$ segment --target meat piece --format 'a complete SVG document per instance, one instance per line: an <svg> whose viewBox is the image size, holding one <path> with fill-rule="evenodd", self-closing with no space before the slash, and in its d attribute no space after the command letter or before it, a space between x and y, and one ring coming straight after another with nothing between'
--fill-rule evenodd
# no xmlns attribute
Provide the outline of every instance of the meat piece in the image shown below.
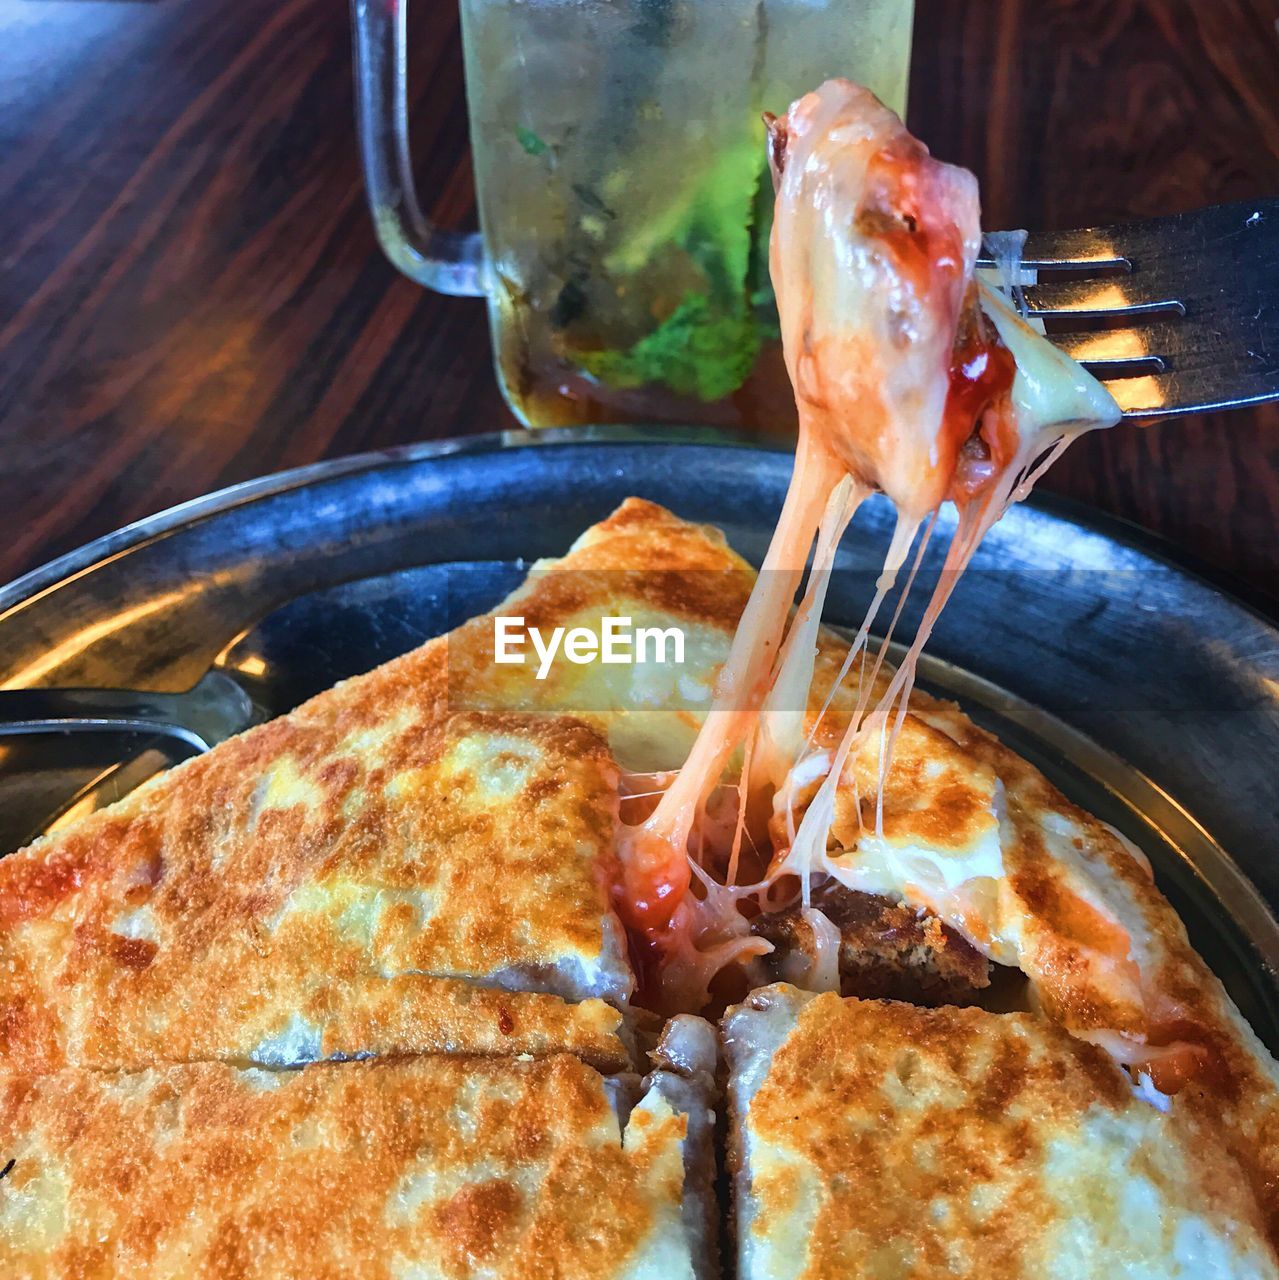
<svg viewBox="0 0 1279 1280"><path fill-rule="evenodd" d="M889 899L829 884L814 892L812 906L823 913L839 933L839 988L844 996L899 999L925 1005L976 1003L978 991L990 985L990 962L968 942L938 918ZM819 943L812 924L797 905L780 912L762 915L753 923L752 932L772 942L776 949L764 962L772 978L805 986L804 977L817 969Z"/></svg>

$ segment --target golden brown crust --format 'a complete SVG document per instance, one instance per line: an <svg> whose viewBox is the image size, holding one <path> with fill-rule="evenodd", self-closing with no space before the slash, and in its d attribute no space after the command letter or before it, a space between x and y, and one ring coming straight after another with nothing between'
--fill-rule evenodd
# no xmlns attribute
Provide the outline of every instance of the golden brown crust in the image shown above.
<svg viewBox="0 0 1279 1280"><path fill-rule="evenodd" d="M653 502L629 497L614 513L584 534L561 566L592 572L627 573L627 583L636 596L662 612L730 630L735 628L754 581L754 571L727 543L722 532L712 526L689 523Z"/></svg>
<svg viewBox="0 0 1279 1280"><path fill-rule="evenodd" d="M936 848L941 856L979 846L984 838L996 856L997 880L986 882L977 910L947 920L999 961L1026 972L1045 1011L1073 1033L1103 1039L1140 1060L1143 1046L1190 1046L1153 1065L1155 1081L1170 1091L1192 1076L1182 1095L1239 1148L1265 1212L1271 1237L1279 1246L1279 1069L1186 937L1184 926L1151 877L1149 869L1109 827L1071 803L1032 766L971 722L958 707L915 690L896 745L883 798L882 827L887 841ZM879 740L875 734L848 771L838 794L833 832L836 854L855 866L858 843L875 827L879 780ZM820 744L836 741L850 711L846 695L839 694L817 737ZM843 642L825 636L818 680L842 660ZM922 885L898 887L906 902L944 913Z"/></svg>
<svg viewBox="0 0 1279 1280"><path fill-rule="evenodd" d="M1154 1045L1191 1045L1190 1072L1194 1079L1177 1095L1223 1132L1238 1149L1266 1213L1271 1238L1279 1247L1279 1068L1225 993L1220 982L1191 946L1181 920L1154 883L1147 868L1107 826L1066 799L1043 775L989 734L975 727L955 705L917 694L914 711L946 731L966 754L998 775L1005 789L1007 812L1003 841L1007 889L1025 916L1022 968L1037 975L1039 997L1052 1018L1080 1033L1115 1026L1148 1035ZM1115 924L1086 909L1078 894L1085 883L1097 886L1107 909L1123 931L1122 945L1142 971L1137 985L1117 979L1103 962Z"/></svg>
<svg viewBox="0 0 1279 1280"><path fill-rule="evenodd" d="M349 1059L368 1052L367 1045L378 1044L384 1054L451 1053L492 1056L573 1054L603 1072L627 1071L633 1065L621 1011L599 998L572 1003L551 994L490 989L466 981L411 974L388 980L368 980L356 998L329 999L325 1011L317 1009L313 1019L323 1027L322 1057ZM198 1058L228 1058L227 1052L200 1052Z"/></svg>
<svg viewBox="0 0 1279 1280"><path fill-rule="evenodd" d="M729 549L719 531L685 522L652 503L630 498L606 520L586 531L564 559L537 562L525 583L494 611L549 634L557 627L585 627L598 635L602 615L631 619L634 626L681 627L685 635L685 666L653 663L622 665L552 663L544 678L533 678L527 665L495 663L492 619L474 619L449 637L449 706L472 706L573 716L591 725L605 738L619 767L639 772L672 769L681 765L705 711L711 683L726 654L754 577L748 565ZM700 696L689 697L689 680L702 687Z"/></svg>
<svg viewBox="0 0 1279 1280"><path fill-rule="evenodd" d="M825 995L794 1001L799 1012L784 1017L779 1044L754 1045L749 1003L726 1016L741 1153L749 1168L742 1229L753 1233L745 1245L784 1241L796 1223L804 1223L790 1274L813 1280L871 1273L892 1257L901 1276L980 1276L988 1280L1047 1275L1110 1276L1131 1264L1156 1269L1179 1253L1178 1230L1211 1234L1239 1267L1211 1274L1279 1275L1265 1241L1264 1222L1228 1145L1203 1118L1175 1105L1167 1115L1134 1094L1126 1076L1100 1049L1076 1040L1041 1016L949 1008L929 1010L887 1001L856 1001ZM745 1269L744 1280L772 1275L762 1248ZM787 1000L789 988L758 992L753 1001ZM1194 1251L1175 1274L1196 1275L1196 1263Z"/></svg>
<svg viewBox="0 0 1279 1280"><path fill-rule="evenodd" d="M625 1273L628 1263L661 1247L679 1224L685 1118L659 1102L628 1130L625 1150L602 1077L571 1057L534 1062L436 1058L315 1066L291 1073L239 1072L221 1064L199 1064L130 1075L68 1071L34 1081L12 1078L0 1086L0 1166L14 1162L0 1189L0 1272L7 1277L149 1277L153 1280L313 1277L317 1280L400 1280L417 1260L447 1280L472 1276L481 1265L510 1280L552 1275L583 1280Z"/></svg>
<svg viewBox="0 0 1279 1280"><path fill-rule="evenodd" d="M492 619L480 618L366 675L355 678L156 780L122 802L0 863L0 1058L19 1070L47 1071L66 1063L110 1068L216 1057L234 1060L461 1047L475 1052L574 1049L601 1063L616 1061L621 1041L595 1008L570 1009L549 996L510 999L500 1021L522 1029L497 1033L453 975L487 985L624 1001L632 984L622 933L608 898L615 876L616 770L604 743L588 726L559 714L579 707L605 732L628 715L626 701L494 663ZM534 575L517 596L530 625L559 625L620 603L696 619L725 644L750 586L750 571L715 532L689 525L652 504L632 500L585 534L569 557Z"/></svg>
<svg viewBox="0 0 1279 1280"><path fill-rule="evenodd" d="M948 852L963 851L998 830L991 812L991 799L996 787L996 774L987 762L974 757L946 733L912 711L907 713L895 740L880 809L880 736L874 733L852 760L838 798L833 834L843 847L853 847L863 830L880 824L884 838L893 843L924 845ZM820 745L835 746L849 718L860 674L856 669L837 695L816 737ZM824 639L812 704L818 706L847 650L844 642L828 635ZM924 696L912 694L911 708ZM882 671L877 684L887 685Z"/></svg>
<svg viewBox="0 0 1279 1280"><path fill-rule="evenodd" d="M269 1042L284 1035L316 1057L321 1037L360 1052L437 1048L430 1020L451 1017L440 1004L452 988L408 983L426 1021L416 1037L405 1013L376 983L412 974L465 978L495 987L523 987L577 999L597 994L624 1001L631 985L621 930L609 904L616 808L616 773L598 736L575 722L472 712L436 719L443 647L437 643L329 693L182 766L119 804L0 863L0 1054L17 1070L43 1071L67 1064L107 1067L204 1058L288 1060ZM567 1031L577 1017L552 1000L522 1002L531 1043L550 1039L536 1019ZM365 1043L350 1043L357 1024L369 1035Z"/></svg>
<svg viewBox="0 0 1279 1280"><path fill-rule="evenodd" d="M453 633L351 681L165 775L122 802L0 863L0 1058L21 1070L51 1070L64 1063L110 1067L219 1056L235 1060L297 1052L373 1052L438 1048L442 1024L469 1029L458 1045L489 1052L488 1024L453 1009L461 987L400 980L410 973L624 1002L633 983L609 893L615 877L616 770L603 741L584 724L559 714L580 707L606 732L629 711L622 701L493 662L493 623L479 617ZM689 525L652 504L631 500L584 536L575 550L516 593L530 625L556 625L624 603L698 620L725 644L750 585L750 571L716 533ZM616 1036L602 1034L599 1014L525 999L513 1048L579 1048L597 1061L614 1060ZM408 1007L378 994L379 976L414 988L415 1001ZM407 1007L425 1021L417 1035Z"/></svg>
<svg viewBox="0 0 1279 1280"><path fill-rule="evenodd" d="M292 975L266 967L256 972L255 999L210 1003L194 1015L157 1019L146 1004L130 999L77 1017L86 1024L95 1064L106 1063L129 1071L175 1060L175 1047L182 1050L185 1061L219 1060L249 1066L245 1045L260 1046L281 1030L279 1009L289 1007L309 1030L307 1051L295 1059L282 1048L274 1062L355 1058L375 1053L388 1055L459 1052L478 1056L549 1055L570 1051L601 1070L620 1071L632 1065L621 1012L599 998L572 1003L552 994L510 991L482 987L460 979L406 973L389 979L364 977L313 984L300 1000ZM47 1071L61 1067L59 1055L51 1053L21 1069Z"/></svg>
<svg viewBox="0 0 1279 1280"><path fill-rule="evenodd" d="M728 547L718 530L685 522L653 503L630 498L609 517L585 532L565 558L536 563L526 582L493 612L522 616L526 626L548 631L580 619L588 624L604 612L641 615L648 609L670 622L682 620L721 634L726 648L749 595L754 576L749 566ZM524 666L495 664L492 621L487 617L470 621L453 633L449 651L451 704L570 712L589 721L599 708L581 704L575 670L561 663L542 680L531 680Z"/></svg>
<svg viewBox="0 0 1279 1280"><path fill-rule="evenodd" d="M0 864L0 1059L31 1073L69 1064L138 1066L162 1060L445 1050L478 1054L574 1052L609 1070L625 1064L618 1015L598 1001L502 991L509 984L621 999L631 979L610 905L618 765L639 739L674 766L687 743L670 726L696 726L705 704L672 695L637 736L633 690L598 677L599 668L557 669L546 682L492 662L492 620L483 617L174 771L117 805ZM904 723L882 804L883 837L958 854L992 838L1002 858L996 897L1018 920L1015 940L967 935L979 945L1014 944L1050 1015L1079 1033L1118 1028L1194 1045L1206 1067L1181 1094L1185 1110L1237 1146L1279 1240L1279 1108L1275 1066L1189 944L1175 914L1113 832L1069 804L1035 770L972 725L957 709L917 694ZM586 533L565 560L542 566L503 608L545 628L627 611L683 620L704 639L685 675L710 681L750 589L751 573L716 534L635 499ZM837 805L834 854L850 853L877 821L878 742L853 760ZM1112 920L1079 904L1096 893L1120 921L1156 997L1136 999L1128 970L1098 964L1116 942ZM814 741L830 747L850 715L856 679L837 695ZM817 708L846 650L823 633L812 710ZM497 1200L480 1192L451 1211L458 1224L501 1213ZM933 966L960 953L926 921L922 956ZM862 930L853 949L875 961L883 942Z"/></svg>

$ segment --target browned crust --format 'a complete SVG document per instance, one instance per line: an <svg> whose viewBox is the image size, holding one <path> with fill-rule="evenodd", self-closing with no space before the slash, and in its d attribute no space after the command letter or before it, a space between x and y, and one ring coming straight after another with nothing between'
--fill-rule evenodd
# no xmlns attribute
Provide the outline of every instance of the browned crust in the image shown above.
<svg viewBox="0 0 1279 1280"><path fill-rule="evenodd" d="M815 1209L805 1278L825 1280L874 1269L877 1250L888 1247L913 1260L913 1275L959 1274L1016 1280L1038 1273L1035 1260L1053 1230L1079 1216L1088 1220L1113 1258L1126 1250L1123 1199L1112 1185L1054 1183L1054 1143L1074 1141L1087 1117L1114 1116L1141 1145L1110 1150L1154 1182L1170 1232L1184 1216L1202 1219L1256 1257L1265 1255L1265 1227L1228 1140L1206 1116L1177 1109L1165 1116L1134 1096L1127 1076L1100 1049L1075 1039L1045 1017L946 1007L930 1010L896 1002L844 1000L830 994L800 999L749 1105L749 1114L731 1116L739 1169L747 1122L754 1141L787 1158L768 1172L747 1169L753 1183L741 1191L757 1199L756 1227L786 1239L786 1217ZM752 1058L746 1043L731 1058L736 1073ZM799 995L782 986L753 999L785 999ZM1089 1169L1094 1177L1114 1167L1105 1160ZM732 1034L746 1038L753 1033L737 1020Z"/></svg>
<svg viewBox="0 0 1279 1280"><path fill-rule="evenodd" d="M1064 982L1043 987L1039 992L1049 1016L1073 1029L1134 1024L1149 1031L1153 1044L1182 1043L1197 1047L1194 1081L1178 1093L1180 1103L1222 1134L1239 1153L1266 1217L1270 1241L1279 1250L1279 1067L1230 1000L1220 982L1190 944L1184 924L1143 867L1104 824L1068 800L1043 775L950 704L916 694L919 711L943 725L965 751L997 771L1007 788L1013 838L1005 849L1008 883L1032 911L1037 962L1047 971L1067 975L1087 972L1089 922L1078 920L1063 896L1054 864L1038 826L1044 813L1062 815L1076 825L1099 872L1128 902L1137 925L1137 942L1148 957L1145 985L1150 1008L1138 1012L1108 1003L1104 991Z"/></svg>
<svg viewBox="0 0 1279 1280"><path fill-rule="evenodd" d="M7 1276L199 1278L348 1277L388 1280L403 1274L405 1259L429 1258L458 1280L482 1265L503 1274L586 1280L618 1274L666 1223L677 1223L683 1174L680 1151L686 1120L666 1109L652 1115L624 1150L601 1076L571 1057L534 1062L439 1058L316 1066L275 1076L242 1075L219 1063L172 1067L132 1076L68 1071L37 1080L11 1079L0 1087L0 1165L13 1159L4 1194L39 1198L56 1210L46 1232L33 1227L39 1215L27 1215L0 1235L0 1271Z"/></svg>
<svg viewBox="0 0 1279 1280"><path fill-rule="evenodd" d="M0 1058L27 1071L51 1071L68 1062L109 1066L188 1056L241 1058L256 1037L272 1029L255 1000L266 990L269 1009L316 1013L327 1051L342 1053L435 1049L545 1053L562 1046L604 1066L624 1061L616 1045L616 1015L544 996L472 995L452 978L396 978L375 996L368 971L308 934L291 961L261 935L291 877L346 867L382 872L387 842L402 831L403 808L368 813L347 804L415 768L434 781L451 736L474 728L521 737L546 755L554 768L533 787L534 807L551 830L593 830L601 848L588 876L563 877L548 844L544 883L572 889L575 910L542 913L576 944L606 915L616 778L602 729L557 716L556 691L523 683L517 709L510 708L511 685L492 676L490 624L483 619L327 694L169 774L116 806L0 864ZM1087 923L1071 917L1035 823L1044 812L1066 815L1083 828L1105 875L1136 903L1162 1001L1160 1035L1199 1046L1208 1069L1182 1095L1188 1107L1238 1146L1279 1241L1279 1113L1275 1066L1189 943L1173 910L1103 826L1071 805L1030 766L970 724L956 709L915 694L885 798L884 832L961 845L984 810L973 789L996 774L1008 786L1014 843L1008 855L1008 883L1030 910L1045 964L1064 976L1083 971ZM634 499L586 534L562 566L582 574L546 573L520 595L529 620L554 625L591 599L591 573L623 574L627 597L730 631L749 592L751 573L720 537ZM283 757L302 762L301 773L324 797L314 812L266 805L263 837L246 843L233 875L214 874L214 851L223 851L266 770ZM143 902L168 894L163 920L182 923L184 958L169 969L168 940L112 935L95 910ZM1135 1024L1133 1013L1085 986L1064 984L1045 993L1049 1013L1076 1028ZM479 869L501 864L500 832L481 814L469 831L469 862ZM352 736L383 731L393 725L390 761L339 749ZM907 765L941 756L956 765L932 795ZM824 635L816 697L844 654L842 647ZM480 929L469 941L486 962L501 946L496 934ZM252 923L223 955L213 954L229 920ZM839 696L817 740L828 746L847 708ZM861 804L873 793L875 760L857 762ZM485 915L486 929L520 916L507 901ZM405 858L400 869L411 888L419 864ZM413 810L408 818L433 830L434 815ZM851 831L865 823L856 803L846 815Z"/></svg>
<svg viewBox="0 0 1279 1280"><path fill-rule="evenodd" d="M241 1060L297 1014L344 1052L430 1051L441 1039L432 1026L413 1036L406 1007L427 1019L457 1018L419 1000L392 1013L371 979L379 973L414 973L554 991L575 999L598 993L623 1002L632 984L612 906L617 772L603 739L587 725L563 716L563 691L493 663L492 623L482 617L168 773L121 802L0 863L0 1058L18 1070L47 1071L68 1063L108 1068L215 1056ZM623 597L730 632L749 591L752 573L715 532L688 524L650 503L632 500L587 533L554 572L535 575L519 594L529 624L558 624L583 607ZM526 1001L522 1024L540 1014L547 1026L511 1044L584 1048L597 1062L613 1058L592 1013L567 1014L546 1001ZM481 795L473 775L484 769L530 774L514 799ZM475 734L500 744L451 769L452 751ZM596 979L574 987L574 958L598 967ZM292 912L298 894L326 897L309 912ZM118 923L138 908L146 920L141 928ZM371 926L367 899L385 889ZM488 1051L489 1039L448 1043ZM370 926L377 936L351 941Z"/></svg>
<svg viewBox="0 0 1279 1280"><path fill-rule="evenodd" d="M385 1055L457 1053L495 1057L519 1055L546 1056L570 1052L601 1072L628 1071L633 1064L622 1012L600 999L572 1003L550 994L497 990L458 980L405 974L392 980L367 982L367 991L344 993L334 1003L333 1017L324 1024L323 1055L327 1058L350 1058L368 1052L367 1045L378 1044ZM222 1058L230 1055L208 1051L199 1057Z"/></svg>
<svg viewBox="0 0 1279 1280"><path fill-rule="evenodd" d="M962 849L989 816L988 802L996 782L1003 787L1006 816L999 834L1004 870L1000 891L1020 914L1021 968L1034 979L1036 995L1049 1015L1077 1034L1118 1030L1155 1045L1191 1045L1193 1081L1178 1095L1239 1148L1267 1220L1271 1241L1279 1248L1279 1068L1189 942L1182 923L1145 868L1108 827L1069 801L1026 761L972 723L957 707L914 691L882 799L885 837ZM834 835L842 848L851 848L876 819L878 756L873 748L855 763L838 798ZM1122 932L1074 891L1070 874L1045 837L1045 819L1078 832L1069 842L1093 887L1125 920ZM818 698L847 650L841 641L826 635L818 662ZM837 741L850 711L845 696L838 693L817 737L822 746ZM1125 974L1107 966L1106 956L1131 951L1144 955L1142 972ZM1171 1090L1178 1082L1156 1074Z"/></svg>
<svg viewBox="0 0 1279 1280"><path fill-rule="evenodd" d="M432 720L431 680L443 650L435 644L184 765L117 805L0 863L0 1056L18 1071L48 1071L62 1065L127 1067L216 1056L241 1061L299 1017L345 1052L428 1051L447 1024L451 1043L466 1049L465 1028L480 1033L486 1020L449 1011L466 988L408 980L394 989L414 998L398 1002L376 979L414 974L512 985L503 970L536 989L555 990L557 962L575 956L601 969L601 986L623 999L630 984L609 899L616 808L615 771L597 735L572 721L473 713ZM553 1000L511 1001L527 1031L511 1041L548 1046L551 1025L600 1058L599 1013L571 1014ZM471 765L523 780L516 795L494 798L481 788ZM508 767L501 753L506 742L516 751Z"/></svg>

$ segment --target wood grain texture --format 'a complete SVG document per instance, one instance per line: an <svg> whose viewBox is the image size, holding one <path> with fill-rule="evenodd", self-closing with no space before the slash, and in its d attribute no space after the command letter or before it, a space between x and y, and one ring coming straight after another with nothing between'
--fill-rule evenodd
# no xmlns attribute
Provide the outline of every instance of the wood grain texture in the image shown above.
<svg viewBox="0 0 1279 1280"><path fill-rule="evenodd" d="M218 486L315 459L412 440L489 431L512 424L493 379L483 304L433 296L398 276L378 252L364 205L353 129L348 14L332 0L282 0L270 7L225 0L158 0L150 5L93 0L0 0L0 512L0 581L107 530ZM1279 0L919 0L910 121L939 155L972 166L984 184L987 225L1069 227L1279 192ZM1141 523L1264 590L1279 594L1279 409L1270 408L1115 432L1077 444L1047 485ZM473 218L456 10L448 0L418 0L412 7L412 145L437 218L453 226Z"/></svg>

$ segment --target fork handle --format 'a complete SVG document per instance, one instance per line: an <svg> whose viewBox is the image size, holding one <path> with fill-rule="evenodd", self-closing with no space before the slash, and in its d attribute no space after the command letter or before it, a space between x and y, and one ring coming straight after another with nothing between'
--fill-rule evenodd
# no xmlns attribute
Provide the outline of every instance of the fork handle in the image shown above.
<svg viewBox="0 0 1279 1280"><path fill-rule="evenodd" d="M0 690L0 736L44 732L99 732L107 730L148 732L178 739L202 752L251 725L258 714L244 690L225 673L210 670L190 689L178 693L92 688L41 688Z"/></svg>
<svg viewBox="0 0 1279 1280"><path fill-rule="evenodd" d="M126 690L33 688L0 691L0 737L45 732L146 732L181 739L200 751L208 750L210 744L194 730L182 723L178 713L182 695Z"/></svg>

